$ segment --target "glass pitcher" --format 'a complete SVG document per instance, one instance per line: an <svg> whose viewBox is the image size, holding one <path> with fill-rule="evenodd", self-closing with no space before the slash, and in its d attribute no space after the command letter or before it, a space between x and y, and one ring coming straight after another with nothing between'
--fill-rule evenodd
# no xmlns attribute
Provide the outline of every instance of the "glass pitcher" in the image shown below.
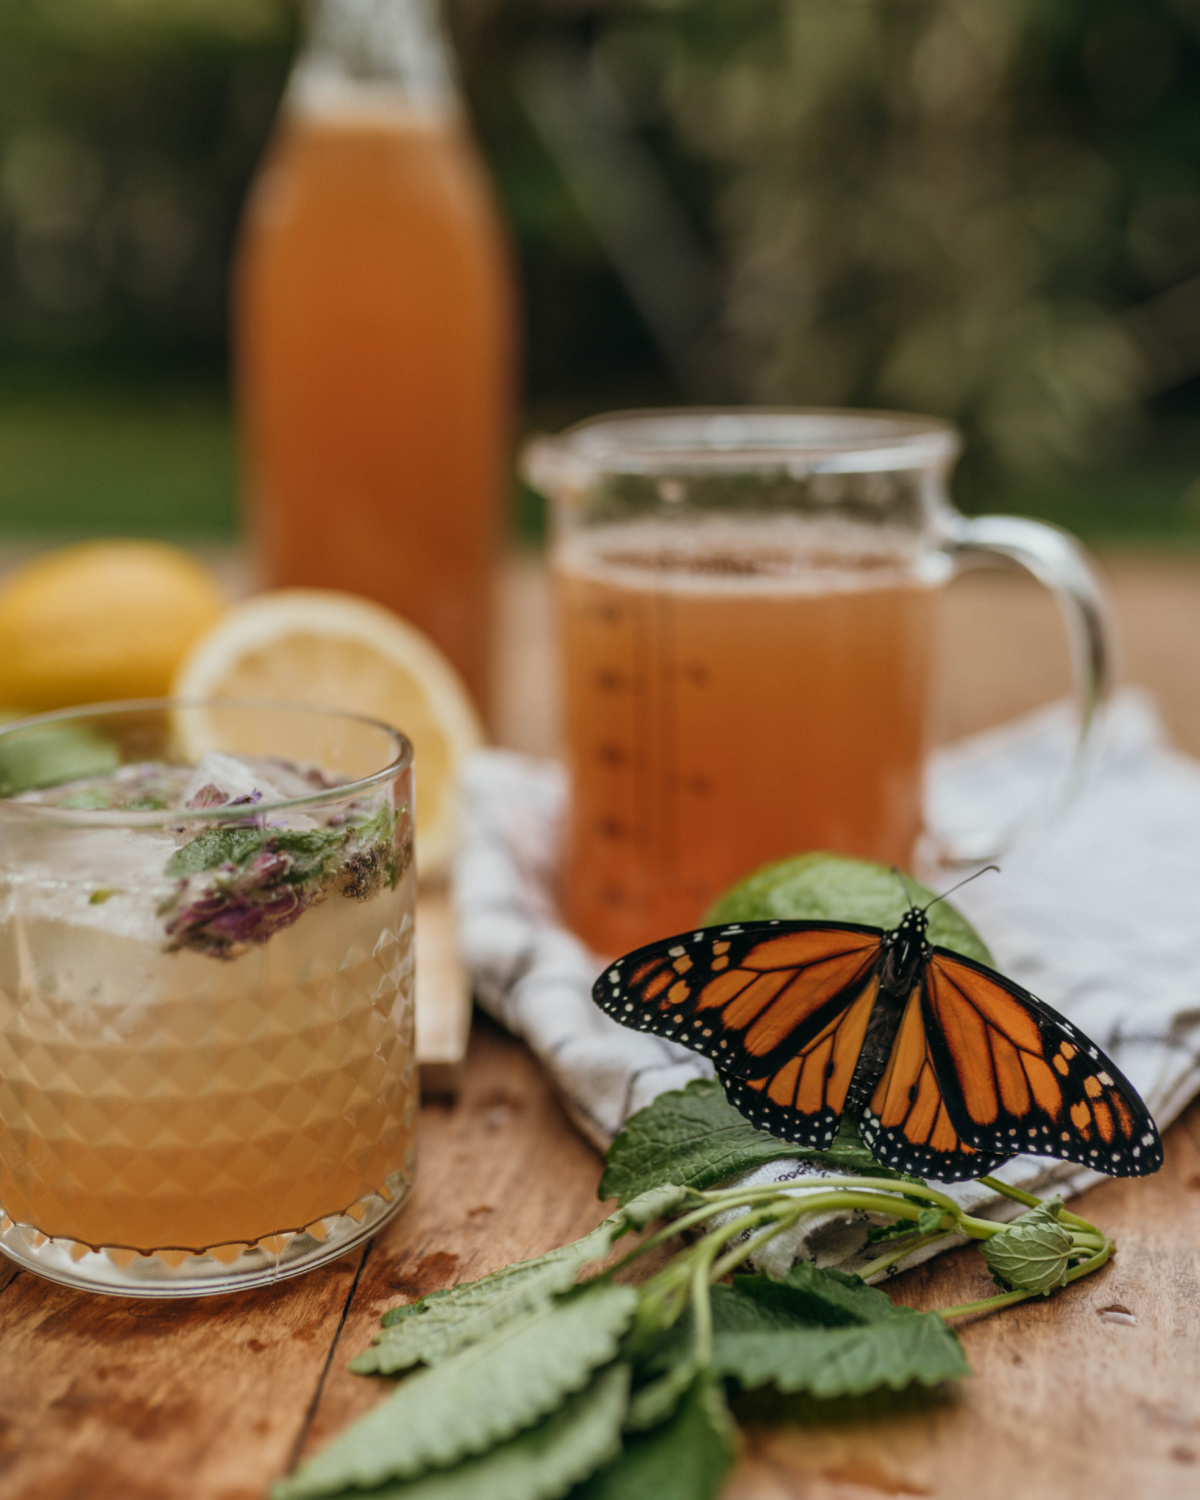
<svg viewBox="0 0 1200 1500"><path fill-rule="evenodd" d="M566 754L571 791L562 873L567 921L601 954L619 953L697 922L716 895L760 865L807 850L824 849L909 867L924 826L923 792L930 737L937 590L959 570L975 564L1019 564L1054 591L1072 641L1082 750L1108 682L1109 645L1099 588L1076 542L1051 526L1015 517L964 518L949 502L945 480L961 446L953 427L924 417L865 411L733 410L629 413L599 418L528 446L526 477L552 500ZM992 844L942 854L984 859L996 851Z"/></svg>

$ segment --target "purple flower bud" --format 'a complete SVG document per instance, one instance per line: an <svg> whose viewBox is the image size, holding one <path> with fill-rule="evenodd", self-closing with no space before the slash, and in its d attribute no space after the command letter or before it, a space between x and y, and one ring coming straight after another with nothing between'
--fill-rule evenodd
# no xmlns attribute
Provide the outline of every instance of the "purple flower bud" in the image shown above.
<svg viewBox="0 0 1200 1500"><path fill-rule="evenodd" d="M230 800L215 784L209 783L200 788L186 804L189 809L200 809L223 806Z"/></svg>

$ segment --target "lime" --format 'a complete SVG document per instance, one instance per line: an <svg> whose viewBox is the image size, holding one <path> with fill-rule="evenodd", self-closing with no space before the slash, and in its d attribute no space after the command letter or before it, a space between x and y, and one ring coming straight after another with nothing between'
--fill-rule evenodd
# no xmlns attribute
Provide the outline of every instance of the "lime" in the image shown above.
<svg viewBox="0 0 1200 1500"><path fill-rule="evenodd" d="M891 866L823 852L812 852L792 857L760 868L728 890L711 906L703 921L709 925L756 920L799 919L864 923L885 928L895 928L911 905L927 905L937 895L906 874L902 881ZM949 903L941 900L929 910L928 941L989 965L994 963L988 949L971 924Z"/></svg>
<svg viewBox="0 0 1200 1500"><path fill-rule="evenodd" d="M91 728L81 724L51 722L31 727L0 739L0 797L13 797L27 790L58 785L64 782L111 773L120 765L120 753L116 744Z"/></svg>

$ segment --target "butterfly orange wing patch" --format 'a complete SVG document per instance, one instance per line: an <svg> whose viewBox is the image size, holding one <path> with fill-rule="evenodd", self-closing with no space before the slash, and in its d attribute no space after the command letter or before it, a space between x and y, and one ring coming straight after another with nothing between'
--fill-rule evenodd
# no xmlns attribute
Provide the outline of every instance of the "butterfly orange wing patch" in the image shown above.
<svg viewBox="0 0 1200 1500"><path fill-rule="evenodd" d="M963 1138L979 1151L1044 1155L1077 1162L1114 1175L1143 1175L1157 1171L1163 1162L1158 1132L1137 1092L1099 1048L1044 1002L995 972L944 949L935 949L924 970L925 1022L934 1062L952 1116Z"/></svg>
<svg viewBox="0 0 1200 1500"><path fill-rule="evenodd" d="M821 1148L828 1146L837 1132L872 1010L878 995L878 979L874 975L856 998L803 1046L796 1050L774 1072L744 1079L720 1070L728 1099L757 1127L797 1144Z"/></svg>
<svg viewBox="0 0 1200 1500"><path fill-rule="evenodd" d="M953 1122L931 1057L923 1010L921 986L918 982L904 1007L901 1021L884 1071L862 1113L860 1124L863 1139L881 1164L915 1175L930 1175L942 1181L973 1179L989 1171L1005 1158L985 1153L963 1139Z"/></svg>

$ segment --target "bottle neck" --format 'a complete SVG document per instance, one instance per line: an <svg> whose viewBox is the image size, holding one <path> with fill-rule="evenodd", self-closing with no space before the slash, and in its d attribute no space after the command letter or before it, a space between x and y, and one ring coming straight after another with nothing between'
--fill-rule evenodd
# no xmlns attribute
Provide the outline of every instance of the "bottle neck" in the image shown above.
<svg viewBox="0 0 1200 1500"><path fill-rule="evenodd" d="M380 109L402 110L436 118L457 112L458 96L449 49L441 30L433 0L309 0L308 40L293 70L285 100L287 110L304 114L353 114Z"/></svg>

